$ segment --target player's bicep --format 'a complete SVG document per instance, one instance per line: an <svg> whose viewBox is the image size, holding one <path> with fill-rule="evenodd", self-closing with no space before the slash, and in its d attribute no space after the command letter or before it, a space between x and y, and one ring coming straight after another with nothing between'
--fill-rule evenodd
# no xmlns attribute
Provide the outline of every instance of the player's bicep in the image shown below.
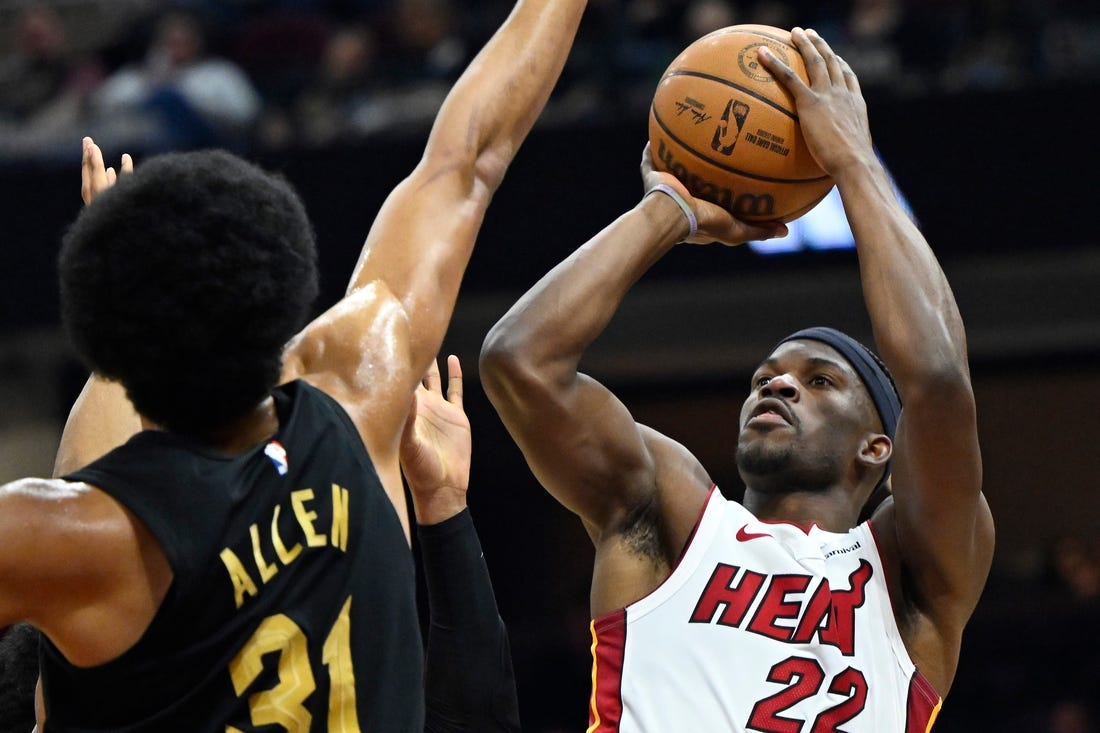
<svg viewBox="0 0 1100 733"><path fill-rule="evenodd" d="M523 453L535 477L564 506L580 516L588 526L604 529L656 491L656 471L644 428L636 423L626 407L605 387L586 375L578 374L568 386L537 381L513 382L503 390L486 389L505 425Z"/></svg>
<svg viewBox="0 0 1100 733"><path fill-rule="evenodd" d="M83 587L94 585L102 573L90 559L103 556L94 539L102 534L97 515L86 512L87 496L92 489L86 484L55 479L37 479L29 478L0 486L0 534L4 539L0 560L0 627L16 621L27 620L38 623L65 608L70 596L77 596Z"/></svg>
<svg viewBox="0 0 1100 733"><path fill-rule="evenodd" d="M6 539L0 552L0 625L13 620L26 620L42 630L75 665L88 666L104 663L131 647L148 627L172 581L172 570L160 546L145 525L110 496L88 484L54 479L27 479L0 487L0 535Z"/></svg>

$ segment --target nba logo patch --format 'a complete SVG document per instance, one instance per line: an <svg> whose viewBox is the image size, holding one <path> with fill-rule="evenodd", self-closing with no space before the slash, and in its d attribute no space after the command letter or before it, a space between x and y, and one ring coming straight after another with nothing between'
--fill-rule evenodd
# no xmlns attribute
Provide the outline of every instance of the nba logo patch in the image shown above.
<svg viewBox="0 0 1100 733"><path fill-rule="evenodd" d="M266 456L270 458L280 476L285 475L288 470L288 462L286 450L278 441L271 441L265 447L264 452Z"/></svg>

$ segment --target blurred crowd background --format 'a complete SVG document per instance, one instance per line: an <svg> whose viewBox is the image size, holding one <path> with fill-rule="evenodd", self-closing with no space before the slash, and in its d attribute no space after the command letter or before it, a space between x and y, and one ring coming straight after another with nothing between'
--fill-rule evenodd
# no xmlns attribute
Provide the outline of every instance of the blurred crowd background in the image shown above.
<svg viewBox="0 0 1100 733"><path fill-rule="evenodd" d="M872 129L949 272L969 327L990 497L1000 534L994 574L965 638L958 678L935 730L939 733L1097 733L1100 729L1100 321L1100 242L1086 185L1097 163L1095 105L1100 87L1100 3L1095 0L591 0L580 35L553 97L493 205L460 302L452 345L467 366L467 405L475 425L474 509L513 644L525 729L531 733L577 733L585 728L589 678L587 594L592 549L578 522L541 492L477 387L475 362L481 336L521 290L638 195L636 168L650 98L661 73L684 46L710 30L738 23L814 27L853 65L872 108ZM60 231L79 208L77 165L82 135L95 136L112 158L216 145L281 169L298 186L317 225L327 299L337 297L380 199L413 164L447 88L510 10L512 0L0 0L0 210L4 217L0 279L0 481L48 471L64 416L85 375L70 357L57 326L52 265ZM736 498L739 483L719 426L732 420L747 380L738 374L774 337L797 328L835 278L833 265L852 275L850 253L750 262L750 253L732 253L728 272L716 253L688 251L648 295L654 305L623 309L626 324L595 368L637 408L638 418L698 448L725 492ZM726 351L721 334L696 347L661 341L698 335L719 314L772 295L789 293L787 310L734 327L765 332L748 352ZM858 298L837 324L861 336ZM683 274L726 277L719 285L681 282Z"/></svg>
<svg viewBox="0 0 1100 733"><path fill-rule="evenodd" d="M447 88L512 6L507 0L55 0L51 2L8 2L0 2L0 156L11 158L71 158L73 138L88 133L138 153L214 143L241 149L323 146L374 136L419 134L430 122ZM717 27L750 22L789 28L796 24L817 28L854 67L869 97L892 95L911 98L943 91L1020 89L1100 77L1100 5L1093 0L852 0L828 3L788 0L593 0L565 73L541 124L571 125L644 111L661 72L684 45Z"/></svg>

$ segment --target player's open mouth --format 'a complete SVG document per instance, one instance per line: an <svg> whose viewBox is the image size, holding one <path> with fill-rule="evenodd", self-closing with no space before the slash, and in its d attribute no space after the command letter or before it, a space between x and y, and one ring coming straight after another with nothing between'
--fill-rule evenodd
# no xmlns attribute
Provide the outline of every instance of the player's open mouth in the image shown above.
<svg viewBox="0 0 1100 733"><path fill-rule="evenodd" d="M773 399L764 399L753 410L747 423L776 424L791 424L793 421L790 413L786 406L781 401Z"/></svg>

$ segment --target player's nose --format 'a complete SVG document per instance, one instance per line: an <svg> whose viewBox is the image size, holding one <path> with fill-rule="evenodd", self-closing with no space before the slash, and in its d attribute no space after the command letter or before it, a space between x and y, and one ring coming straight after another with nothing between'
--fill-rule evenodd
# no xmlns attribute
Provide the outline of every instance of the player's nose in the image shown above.
<svg viewBox="0 0 1100 733"><path fill-rule="evenodd" d="M787 400L796 400L799 395L799 389L797 380L787 373L772 376L760 389L760 397L781 397Z"/></svg>

